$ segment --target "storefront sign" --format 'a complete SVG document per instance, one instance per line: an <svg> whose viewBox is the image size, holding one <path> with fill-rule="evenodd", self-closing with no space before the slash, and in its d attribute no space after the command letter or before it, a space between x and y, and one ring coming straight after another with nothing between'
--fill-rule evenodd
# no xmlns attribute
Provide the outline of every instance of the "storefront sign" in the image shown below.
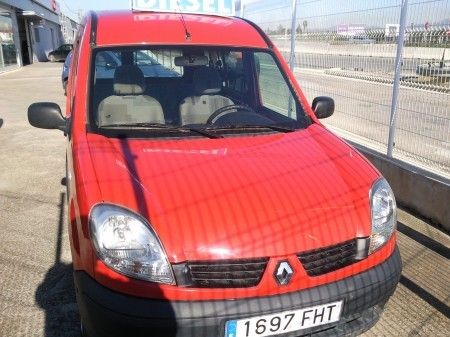
<svg viewBox="0 0 450 337"><path fill-rule="evenodd" d="M131 5L133 10L148 11L163 11L192 13L205 14L214 14L226 16L234 15L235 6L234 5L234 0L131 0Z"/></svg>

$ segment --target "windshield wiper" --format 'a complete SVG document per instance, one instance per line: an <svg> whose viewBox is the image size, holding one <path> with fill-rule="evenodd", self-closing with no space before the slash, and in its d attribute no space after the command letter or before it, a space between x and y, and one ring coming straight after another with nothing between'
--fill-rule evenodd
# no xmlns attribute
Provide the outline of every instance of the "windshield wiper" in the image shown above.
<svg viewBox="0 0 450 337"><path fill-rule="evenodd" d="M296 131L296 129L281 126L273 125L267 125L239 124L234 124L236 125L231 125L222 127L214 128L208 128L208 130L217 129L234 129L232 130L241 129L269 129L274 131L287 133Z"/></svg>
<svg viewBox="0 0 450 337"><path fill-rule="evenodd" d="M223 136L212 133L202 129L186 127L181 127L183 126L178 127L164 124L158 123L138 122L140 123L119 123L103 125L98 128L121 127L125 127L129 128L138 127L150 129L168 130L172 131L187 132L193 132L212 139L223 138Z"/></svg>
<svg viewBox="0 0 450 337"><path fill-rule="evenodd" d="M99 126L100 128L109 127L131 127L129 128L136 127L154 128L157 129L169 129L177 130L181 128L181 127L174 126L166 124L161 123L149 122L131 122L129 123L116 123L103 125Z"/></svg>
<svg viewBox="0 0 450 337"><path fill-rule="evenodd" d="M206 137L213 138L211 139L223 138L223 136L221 135L216 134L206 131L208 130L203 129L193 128L182 127L180 128L184 130L188 130L194 132L195 132Z"/></svg>

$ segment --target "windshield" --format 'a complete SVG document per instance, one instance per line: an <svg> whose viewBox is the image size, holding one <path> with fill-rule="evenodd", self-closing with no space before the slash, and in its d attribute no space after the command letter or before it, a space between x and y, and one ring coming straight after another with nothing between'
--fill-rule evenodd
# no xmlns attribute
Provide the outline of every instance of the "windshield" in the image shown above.
<svg viewBox="0 0 450 337"><path fill-rule="evenodd" d="M306 127L309 121L306 117L272 54L262 50L187 47L142 49L144 48L123 48L99 49L94 52L94 63L91 83L90 124L96 132L108 132L120 130L121 134L131 134L137 130L149 137L175 136L183 137L198 136L205 133L183 131L207 130L211 132L223 134L230 132L272 132Z"/></svg>

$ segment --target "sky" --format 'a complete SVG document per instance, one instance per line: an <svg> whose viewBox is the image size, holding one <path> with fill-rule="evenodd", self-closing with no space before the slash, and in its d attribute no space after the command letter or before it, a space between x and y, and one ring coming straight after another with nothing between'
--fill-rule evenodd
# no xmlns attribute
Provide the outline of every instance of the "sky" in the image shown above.
<svg viewBox="0 0 450 337"><path fill-rule="evenodd" d="M312 31L331 29L343 24L351 24L355 25L362 24L368 27L384 28L386 24L399 22L401 0L297 0L297 22L302 25L307 20L307 26ZM264 28L275 28L280 25L285 26L290 26L292 0L244 0L245 5L244 15ZM425 22L433 23L446 22L450 26L450 0L409 0L407 25L423 26ZM59 0L62 11L74 18L80 9L85 13L90 10L121 9L129 8L129 0Z"/></svg>
<svg viewBox="0 0 450 337"><path fill-rule="evenodd" d="M305 20L310 31L318 31L330 29L335 29L339 25L363 25L370 28L385 28L386 24L399 23L402 0L297 0L297 23L302 25ZM291 12L292 0L260 1L248 5L244 11L244 15L264 28L274 28L280 25L289 26ZM446 26L450 27L450 0L409 0L407 20L407 26L423 27L426 22L432 23L447 22Z"/></svg>
<svg viewBox="0 0 450 337"><path fill-rule="evenodd" d="M61 10L65 13L69 14L71 16L76 16L80 9L85 13L91 10L119 9L129 8L129 0L59 0Z"/></svg>

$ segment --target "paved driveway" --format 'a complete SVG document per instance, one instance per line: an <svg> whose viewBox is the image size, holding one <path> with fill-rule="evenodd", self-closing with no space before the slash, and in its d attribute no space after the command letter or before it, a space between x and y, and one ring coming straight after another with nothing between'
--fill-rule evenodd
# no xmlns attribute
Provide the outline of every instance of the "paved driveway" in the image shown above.
<svg viewBox="0 0 450 337"><path fill-rule="evenodd" d="M78 336L79 321L72 280L70 252L65 217L65 187L60 184L65 174L65 141L61 132L34 129L27 124L26 111L29 104L36 101L52 101L64 106L64 99L60 78L62 64L44 63L26 67L12 73L0 75L0 125L0 167L0 336L34 336L61 337ZM444 336L450 329L449 311L450 297L450 269L449 254L450 240L448 236L405 212L400 211L399 239L404 266L403 276L395 294L388 304L381 320L366 336Z"/></svg>

